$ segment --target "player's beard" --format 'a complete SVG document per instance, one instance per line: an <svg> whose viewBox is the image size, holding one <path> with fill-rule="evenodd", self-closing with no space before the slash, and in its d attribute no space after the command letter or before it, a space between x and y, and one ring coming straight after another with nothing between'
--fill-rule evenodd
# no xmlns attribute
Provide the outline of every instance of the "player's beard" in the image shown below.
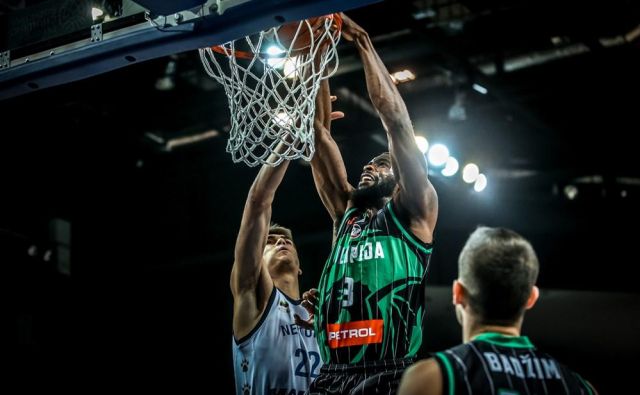
<svg viewBox="0 0 640 395"><path fill-rule="evenodd" d="M385 177L379 182L373 185L356 189L352 192L351 199L353 203L354 207L365 208L380 208L385 204L385 199L391 197L396 186L396 182L393 176Z"/></svg>

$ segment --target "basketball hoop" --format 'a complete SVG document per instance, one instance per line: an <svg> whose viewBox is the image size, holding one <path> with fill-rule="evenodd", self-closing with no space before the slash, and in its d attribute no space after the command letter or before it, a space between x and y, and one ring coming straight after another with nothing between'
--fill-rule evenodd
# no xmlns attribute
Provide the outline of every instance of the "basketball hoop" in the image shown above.
<svg viewBox="0 0 640 395"><path fill-rule="evenodd" d="M339 41L342 20L338 13L275 27L222 45L199 49L202 62L207 73L224 86L228 98L231 117L231 128L226 150L231 154L234 162L244 162L251 167L261 164L276 166L284 160L303 159L309 161L314 154L314 138L313 123L315 111L315 100L320 80L331 76L338 67L337 45Z"/></svg>

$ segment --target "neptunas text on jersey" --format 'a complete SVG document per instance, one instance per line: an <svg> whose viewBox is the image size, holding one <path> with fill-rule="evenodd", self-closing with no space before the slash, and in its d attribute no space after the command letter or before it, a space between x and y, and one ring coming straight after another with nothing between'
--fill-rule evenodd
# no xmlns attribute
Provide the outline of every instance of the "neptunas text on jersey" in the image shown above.
<svg viewBox="0 0 640 395"><path fill-rule="evenodd" d="M299 334L305 337L316 337L314 329L309 329L303 328L296 324L290 324L288 325L280 325L280 332L282 336L286 336L297 335Z"/></svg>

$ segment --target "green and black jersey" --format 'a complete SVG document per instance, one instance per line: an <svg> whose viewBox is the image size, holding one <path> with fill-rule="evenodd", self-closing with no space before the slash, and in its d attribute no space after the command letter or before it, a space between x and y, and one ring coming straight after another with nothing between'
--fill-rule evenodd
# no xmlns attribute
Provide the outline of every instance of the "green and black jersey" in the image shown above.
<svg viewBox="0 0 640 395"><path fill-rule="evenodd" d="M422 341L422 324L424 313L424 284L432 249L431 245L420 241L394 213L393 203L389 202L380 210L373 212L352 208L346 212L341 222L331 254L325 265L319 286L319 303L316 318L316 331L324 363L343 364L353 364L361 362L415 357Z"/></svg>
<svg viewBox="0 0 640 395"><path fill-rule="evenodd" d="M461 394L528 395L539 394L573 394L594 395L594 390L578 374L570 370L549 355L537 350L527 337L508 336L496 333L485 333L475 337L472 341L435 354L436 359L443 373L444 395Z"/></svg>

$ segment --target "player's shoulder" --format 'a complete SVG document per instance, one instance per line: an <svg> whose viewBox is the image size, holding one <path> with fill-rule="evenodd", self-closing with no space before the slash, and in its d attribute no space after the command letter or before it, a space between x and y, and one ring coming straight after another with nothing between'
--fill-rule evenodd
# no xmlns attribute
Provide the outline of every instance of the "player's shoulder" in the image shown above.
<svg viewBox="0 0 640 395"><path fill-rule="evenodd" d="M442 371L437 361L433 357L431 358L419 361L412 365L404 372L398 394L401 395L425 395L440 394L442 390ZM430 383L426 387L425 383Z"/></svg>

